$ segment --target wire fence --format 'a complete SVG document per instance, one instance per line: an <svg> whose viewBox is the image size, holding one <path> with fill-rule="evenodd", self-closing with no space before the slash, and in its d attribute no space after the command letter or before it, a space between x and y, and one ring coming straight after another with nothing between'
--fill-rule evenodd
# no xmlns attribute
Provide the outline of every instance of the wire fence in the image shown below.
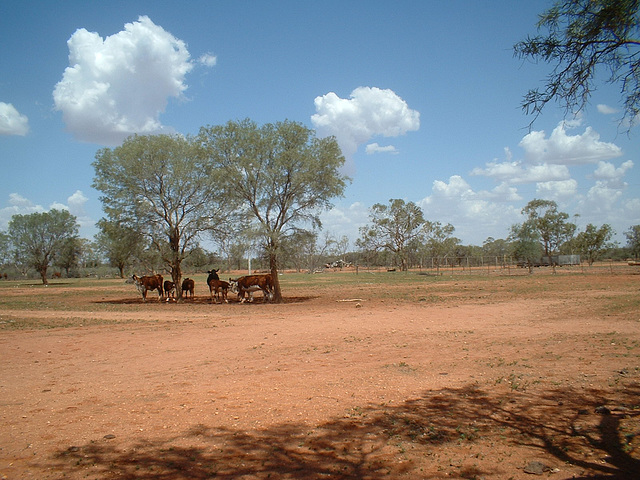
<svg viewBox="0 0 640 480"><path fill-rule="evenodd" d="M586 261L576 264L554 265L541 263L530 268L510 257L484 256L486 257L460 257L454 258L450 257L442 258L432 257L423 259L420 265L414 266L408 270L421 274L430 275L527 275L538 272L543 273L568 274L640 274L640 263L635 262L607 260L595 262L590 266ZM388 267L380 266L370 267L361 265L357 268L367 271L384 271L391 272L400 271L399 267Z"/></svg>

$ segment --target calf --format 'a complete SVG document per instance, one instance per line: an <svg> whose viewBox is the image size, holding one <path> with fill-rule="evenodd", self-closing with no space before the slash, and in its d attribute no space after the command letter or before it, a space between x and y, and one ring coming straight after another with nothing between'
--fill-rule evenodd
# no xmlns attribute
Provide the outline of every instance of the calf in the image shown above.
<svg viewBox="0 0 640 480"><path fill-rule="evenodd" d="M227 295L230 284L227 282L215 278L209 281L209 285L211 298L211 303L219 303L214 299L219 299L220 291L222 296L222 300L224 303L228 303Z"/></svg>
<svg viewBox="0 0 640 480"><path fill-rule="evenodd" d="M147 291L152 290L158 290L159 298L161 300L163 296L163 279L162 275L158 274L151 276L145 276L139 277L134 274L132 278L139 292L141 293L143 301L146 302L146 297Z"/></svg>
<svg viewBox="0 0 640 480"><path fill-rule="evenodd" d="M184 295L188 297L190 293L191 298L193 298L194 294L195 284L194 280L189 278L185 278L182 283L182 287L183 295Z"/></svg>
<svg viewBox="0 0 640 480"><path fill-rule="evenodd" d="M272 274L265 274L263 275L254 275L244 276L237 279L236 280L230 279L231 288L233 292L237 293L241 303L248 301L253 301L253 292L260 290L263 292L264 297L263 301L266 302L271 300L273 296L274 284ZM247 299L245 299L245 292L247 295Z"/></svg>
<svg viewBox="0 0 640 480"><path fill-rule="evenodd" d="M170 298L174 298L175 300L175 295L176 287L174 282L168 280L163 282L165 283L163 284L167 302L168 302Z"/></svg>

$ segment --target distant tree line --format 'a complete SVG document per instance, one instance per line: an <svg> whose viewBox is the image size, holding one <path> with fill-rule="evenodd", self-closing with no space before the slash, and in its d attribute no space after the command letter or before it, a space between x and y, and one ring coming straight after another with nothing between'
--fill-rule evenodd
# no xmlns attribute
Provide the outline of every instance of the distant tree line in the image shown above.
<svg viewBox="0 0 640 480"><path fill-rule="evenodd" d="M584 232L577 232L577 226L569 220L569 214L559 211L555 201L534 199L523 208L522 213L526 219L522 224L512 225L508 239L495 239L491 236L480 246L463 246L454 235L455 229L451 224L443 224L426 220L421 210L415 203L393 198L388 205L377 204L372 207L370 213L370 224L360 229L360 237L356 242L368 264L386 264L403 270L422 265L425 258L434 258L436 262L451 259L447 264L452 264L457 259L468 257L511 257L530 268L539 262L541 258L562 254L581 255L582 259L590 265L604 256L632 257L637 258L640 226L632 226L625 234L628 241L626 248L621 249L611 240L615 232L608 223L601 226L587 225Z"/></svg>
<svg viewBox="0 0 640 480"><path fill-rule="evenodd" d="M610 240L614 232L608 224L597 226L590 224L579 233L567 214L559 211L554 201L532 200L523 210L527 220L512 226L510 237L503 239L487 238L481 246L463 245L453 234L455 230L453 225L426 221L420 208L411 202L394 199L388 205L376 204L371 208L369 225L362 228L353 250L348 236L337 238L319 229L298 229L283 237L278 256L278 268L310 273L322 271L326 268L340 269L347 265L399 269L461 265L470 258L481 258L488 262L502 262L508 258L532 269L543 256L564 255L580 255L583 262L589 264L604 258L617 260L636 259L640 258L640 225L631 226L625 233L627 244L621 247ZM100 230L93 240L79 238L77 219L65 210L52 210L47 212L13 216L7 232L0 232L0 277L17 278L38 276L45 285L52 276L76 277L88 275L117 275L124 278L127 273L165 271L166 261L157 246L134 229L101 219L98 223ZM217 231L213 238L219 251L211 252L196 244L186 252L181 267L190 272L203 272L213 267L234 270L248 269L248 258L255 271L270 271L269 250L260 247L251 235L238 234L231 237Z"/></svg>

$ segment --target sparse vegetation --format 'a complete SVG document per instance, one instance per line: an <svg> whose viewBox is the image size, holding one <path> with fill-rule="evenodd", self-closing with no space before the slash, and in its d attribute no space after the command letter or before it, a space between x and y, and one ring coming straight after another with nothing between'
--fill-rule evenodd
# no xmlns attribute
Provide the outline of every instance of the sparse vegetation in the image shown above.
<svg viewBox="0 0 640 480"><path fill-rule="evenodd" d="M558 471L558 478L600 475L603 468L622 479L638 462L640 339L638 334L637 273L630 265L625 275L589 275L577 269L554 276L549 269L533 275L456 275L426 276L408 272L358 274L347 271L316 275L286 273L281 276L284 304L209 304L204 274L196 275L196 299L182 303L142 302L133 285L118 279L59 279L46 288L36 282L0 281L0 329L5 339L5 361L0 363L5 419L0 432L4 458L12 459L6 476L19 478L24 470L46 479L50 468L68 479L155 476L206 478L213 476L241 476L250 470L258 478L275 478L288 471L295 477L339 476L345 478L519 478L530 459L539 459ZM24 455L24 444L36 445L34 457Z"/></svg>

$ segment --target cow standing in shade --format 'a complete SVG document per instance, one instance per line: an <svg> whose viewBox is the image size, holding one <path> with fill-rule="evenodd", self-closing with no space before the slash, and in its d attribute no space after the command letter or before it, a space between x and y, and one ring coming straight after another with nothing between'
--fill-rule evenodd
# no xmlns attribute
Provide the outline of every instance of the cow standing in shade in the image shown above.
<svg viewBox="0 0 640 480"><path fill-rule="evenodd" d="M192 299L194 296L195 284L194 280L189 278L185 278L182 283L182 291L184 296L188 297L190 295Z"/></svg>
<svg viewBox="0 0 640 480"><path fill-rule="evenodd" d="M270 301L273 297L274 287L274 282L271 274L263 274L261 275L250 275L241 277L237 279L230 279L231 290L237 294L242 304L246 301L253 302L253 292L260 290L263 292L264 298L264 302ZM245 293L247 296L245 299Z"/></svg>
<svg viewBox="0 0 640 480"><path fill-rule="evenodd" d="M159 300L162 300L163 296L163 279L162 275L158 274L151 276L145 276L139 277L134 274L132 278L139 292L141 293L143 301L146 302L147 291L152 290L158 290Z"/></svg>
<svg viewBox="0 0 640 480"><path fill-rule="evenodd" d="M213 278L209 282L210 294L212 303L218 303L218 300L220 300L220 293L222 298L221 302L228 303L228 299L227 296L230 285L228 282Z"/></svg>
<svg viewBox="0 0 640 480"><path fill-rule="evenodd" d="M174 282L168 280L163 282L164 290L166 298L166 301L169 302L171 298L175 301L175 297L176 287Z"/></svg>

